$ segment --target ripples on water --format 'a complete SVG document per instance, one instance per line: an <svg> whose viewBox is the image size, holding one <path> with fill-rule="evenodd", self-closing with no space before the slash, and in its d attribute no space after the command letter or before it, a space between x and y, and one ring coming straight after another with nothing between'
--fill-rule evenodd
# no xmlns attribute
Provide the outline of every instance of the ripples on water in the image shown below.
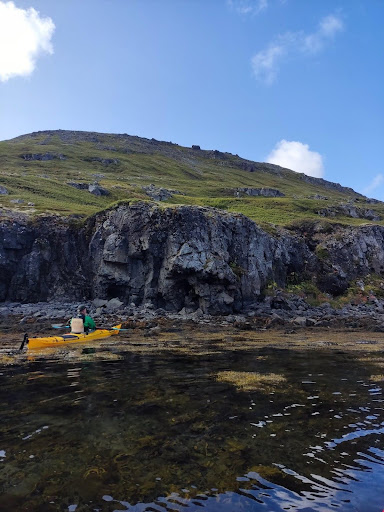
<svg viewBox="0 0 384 512"><path fill-rule="evenodd" d="M166 510L251 511L382 511L384 507L384 418L381 382L371 381L371 375L379 373L373 363L360 363L355 355L323 351L294 352L264 348L252 351L200 356L159 354L155 355L123 354L123 360L66 364L37 361L26 366L0 368L0 511L162 511ZM285 377L285 383L269 388L246 392L215 378L218 373L229 370L245 372L274 373Z"/></svg>

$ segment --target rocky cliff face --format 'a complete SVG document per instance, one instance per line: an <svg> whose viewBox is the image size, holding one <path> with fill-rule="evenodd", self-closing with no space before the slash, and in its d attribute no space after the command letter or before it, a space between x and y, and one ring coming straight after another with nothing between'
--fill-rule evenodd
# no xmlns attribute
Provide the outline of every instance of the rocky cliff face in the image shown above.
<svg viewBox="0 0 384 512"><path fill-rule="evenodd" d="M335 294L341 293L352 279L373 272L380 274L384 273L384 227L368 226L360 228L337 228L330 231L314 227L289 232L283 230L274 236L267 233L246 217L206 208L190 207L164 208L142 204L133 206L121 205L91 218L85 227L77 228L58 218L47 218L31 223L24 221L3 221L0 225L0 300L30 302L58 299L81 300L85 299L118 297L126 303L142 304L150 301L154 306L174 311L184 308L191 311L198 308L207 313L228 313L242 311L260 299L267 284L272 281L283 287L289 280L313 279L322 290Z"/></svg>
<svg viewBox="0 0 384 512"><path fill-rule="evenodd" d="M56 296L61 298L82 299L90 294L91 284L87 279L86 265L88 248L82 235L75 229L64 223L58 218L45 218L33 223L28 222L25 218L17 220L7 220L0 223L0 301L11 300L26 302L46 301Z"/></svg>
<svg viewBox="0 0 384 512"><path fill-rule="evenodd" d="M316 231L316 224L314 229L301 233L307 245L317 255L317 263L313 277L320 289L333 295L341 294L346 290L351 280L371 274L384 275L384 226L370 225L359 227L338 227L329 233L325 233L320 229Z"/></svg>
<svg viewBox="0 0 384 512"><path fill-rule="evenodd" d="M128 207L120 207L96 218L90 228L92 235L89 247L93 279L93 293L99 296L117 296L123 300L137 303L150 302L165 309L178 310L184 307L193 309L200 308L209 313L238 311L257 300L269 279L283 284L289 271L293 269L299 270L299 264L309 253L305 245L294 237L287 237L277 241L244 216L220 213L212 209L184 207L163 209L147 206Z"/></svg>

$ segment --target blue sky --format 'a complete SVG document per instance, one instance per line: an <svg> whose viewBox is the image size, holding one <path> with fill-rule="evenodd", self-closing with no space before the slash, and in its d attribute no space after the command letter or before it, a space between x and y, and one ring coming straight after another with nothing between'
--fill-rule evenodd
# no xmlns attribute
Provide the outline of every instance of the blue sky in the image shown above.
<svg viewBox="0 0 384 512"><path fill-rule="evenodd" d="M39 0L0 1L0 140L35 131L49 129L85 130L136 135L174 142L187 147L197 143L204 149L227 151L255 161L268 161L348 186L369 196L384 200L384 168L382 154L384 135L384 59L384 0Z"/></svg>

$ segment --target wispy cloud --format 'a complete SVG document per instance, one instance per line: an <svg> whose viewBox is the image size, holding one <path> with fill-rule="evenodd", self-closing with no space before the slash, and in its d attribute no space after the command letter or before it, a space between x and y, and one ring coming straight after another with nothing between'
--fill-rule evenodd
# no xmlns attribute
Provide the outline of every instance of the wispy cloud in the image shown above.
<svg viewBox="0 0 384 512"><path fill-rule="evenodd" d="M261 81L265 82L267 85L271 85L274 82L278 72L278 63L279 59L283 56L286 51L286 47L282 44L276 43L270 45L267 49L259 52L253 57L251 62L254 76Z"/></svg>
<svg viewBox="0 0 384 512"><path fill-rule="evenodd" d="M12 1L5 2L0 0L0 81L4 82L13 77L18 76L28 76L34 71L37 58L44 53L53 54L53 47L51 41L55 26L51 18L46 18L40 17L39 13L33 8L23 9L17 8Z"/></svg>
<svg viewBox="0 0 384 512"><path fill-rule="evenodd" d="M287 32L279 36L263 50L260 51L252 57L251 63L254 76L260 81L270 86L275 81L283 57L290 55L312 55L320 52L327 46L344 27L342 20L338 17L334 15L329 15L321 20L317 29L315 32L307 34L301 31L297 32Z"/></svg>
<svg viewBox="0 0 384 512"><path fill-rule="evenodd" d="M334 38L336 34L342 31L344 27L341 19L333 15L329 15L321 20L317 31L304 37L302 44L302 50L311 53L316 53L322 50L326 44Z"/></svg>
<svg viewBox="0 0 384 512"><path fill-rule="evenodd" d="M362 192L365 196L370 194L382 185L384 181L384 177L383 174L379 173L373 179L370 184L369 184L364 188Z"/></svg>
<svg viewBox="0 0 384 512"><path fill-rule="evenodd" d="M258 14L264 10L268 8L268 0L227 0L227 3L231 9L242 15L253 15Z"/></svg>
<svg viewBox="0 0 384 512"><path fill-rule="evenodd" d="M304 173L309 176L320 177L324 177L324 169L322 157L318 152L312 151L309 149L309 145L296 141L288 141L284 139L277 143L275 147L267 157L266 161L292 170L298 172Z"/></svg>

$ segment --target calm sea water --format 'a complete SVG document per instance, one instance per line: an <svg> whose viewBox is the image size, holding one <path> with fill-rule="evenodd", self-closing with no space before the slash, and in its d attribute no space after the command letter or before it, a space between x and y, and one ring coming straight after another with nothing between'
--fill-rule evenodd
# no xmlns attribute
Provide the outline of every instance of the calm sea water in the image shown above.
<svg viewBox="0 0 384 512"><path fill-rule="evenodd" d="M326 350L299 352L263 348L253 351L227 352L205 356L125 353L122 360L67 363L37 361L18 367L0 367L0 511L18 511L201 511L344 511L381 512L384 508L384 402L380 380L371 376L380 373L373 362L360 362L358 355ZM239 372L277 373L286 381L274 387L244 392L232 384L218 381L216 375L228 370Z"/></svg>

